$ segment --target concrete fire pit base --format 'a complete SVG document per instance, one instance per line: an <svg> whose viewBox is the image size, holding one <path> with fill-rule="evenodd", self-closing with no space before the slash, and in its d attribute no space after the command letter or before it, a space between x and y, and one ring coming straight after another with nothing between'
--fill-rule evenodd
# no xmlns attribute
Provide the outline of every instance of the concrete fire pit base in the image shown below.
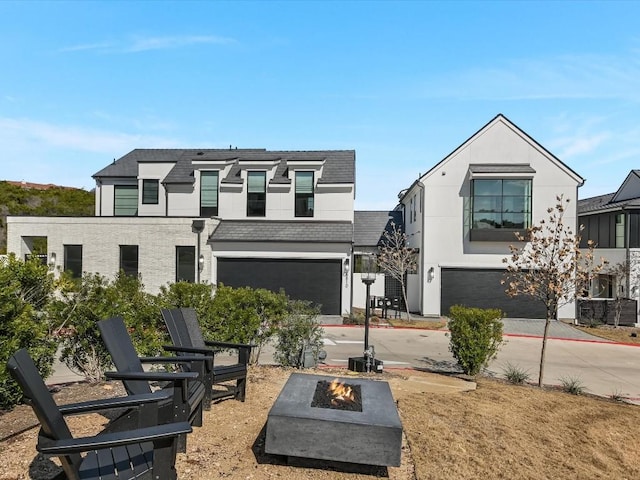
<svg viewBox="0 0 640 480"><path fill-rule="evenodd" d="M265 451L269 454L318 459L369 465L392 466L400 466L402 435L402 426L388 382L353 378L339 378L340 382L352 385L360 385L362 398L362 412L347 411L328 408L310 407L318 381L330 382L336 377L294 373L290 377L275 402L268 416L266 430Z"/></svg>

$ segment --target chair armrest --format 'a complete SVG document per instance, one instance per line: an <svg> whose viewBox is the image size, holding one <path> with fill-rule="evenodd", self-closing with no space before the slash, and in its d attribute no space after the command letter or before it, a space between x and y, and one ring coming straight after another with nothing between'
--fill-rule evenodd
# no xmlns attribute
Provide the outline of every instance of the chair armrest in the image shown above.
<svg viewBox="0 0 640 480"><path fill-rule="evenodd" d="M37 450L42 453L57 456L115 447L163 439L193 432L191 426L186 422L180 422L178 423L172 423L128 431L101 434L91 437L76 438L53 441L47 441L37 445Z"/></svg>
<svg viewBox="0 0 640 480"><path fill-rule="evenodd" d="M166 351L175 352L197 353L207 355L205 354L210 354L215 353L209 348L203 348L188 346L182 346L168 345L163 347Z"/></svg>
<svg viewBox="0 0 640 480"><path fill-rule="evenodd" d="M250 344L234 343L230 342L212 341L208 341L208 340L204 343L209 346L210 346L226 348L232 348L236 349L245 348L252 349L255 345Z"/></svg>
<svg viewBox="0 0 640 480"><path fill-rule="evenodd" d="M105 377L118 380L131 380L154 381L167 381L171 382L182 381L195 380L199 377L197 372L105 372Z"/></svg>
<svg viewBox="0 0 640 480"><path fill-rule="evenodd" d="M140 363L186 363L210 360L213 361L213 356L192 355L194 356L156 357L139 357Z"/></svg>
<svg viewBox="0 0 640 480"><path fill-rule="evenodd" d="M96 411L113 408L133 407L148 403L163 401L171 398L171 392L161 390L150 394L131 395L124 397L119 397L104 399L83 402L59 406L60 412L64 415L72 415Z"/></svg>

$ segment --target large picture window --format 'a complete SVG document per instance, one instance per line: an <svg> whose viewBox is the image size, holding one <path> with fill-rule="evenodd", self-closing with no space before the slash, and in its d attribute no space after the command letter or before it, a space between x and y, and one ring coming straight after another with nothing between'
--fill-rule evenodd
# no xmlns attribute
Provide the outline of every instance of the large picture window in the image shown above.
<svg viewBox="0 0 640 480"><path fill-rule="evenodd" d="M200 216L205 217L218 216L218 171L202 171L200 178Z"/></svg>
<svg viewBox="0 0 640 480"><path fill-rule="evenodd" d="M295 177L295 217L313 217L314 213L314 195L313 191L314 185L314 176L313 172L296 172Z"/></svg>
<svg viewBox="0 0 640 480"><path fill-rule="evenodd" d="M114 216L136 216L138 212L138 187L135 185L122 185L114 187Z"/></svg>
<svg viewBox="0 0 640 480"><path fill-rule="evenodd" d="M176 246L176 283L181 281L195 283L196 254L195 253L195 246Z"/></svg>
<svg viewBox="0 0 640 480"><path fill-rule="evenodd" d="M64 260L63 267L65 272L69 272L72 278L81 278L82 274L82 252L83 248L82 245L64 245Z"/></svg>
<svg viewBox="0 0 640 480"><path fill-rule="evenodd" d="M120 256L119 267L126 275L133 276L138 276L138 263L139 249L138 245L120 245Z"/></svg>
<svg viewBox="0 0 640 480"><path fill-rule="evenodd" d="M158 204L159 200L159 181L156 179L144 179L143 183L142 204Z"/></svg>
<svg viewBox="0 0 640 480"><path fill-rule="evenodd" d="M473 183L472 216L472 229L510 229L522 230L531 226L531 179L475 179Z"/></svg>
<svg viewBox="0 0 640 480"><path fill-rule="evenodd" d="M251 171L248 172L247 191L247 217L264 217L266 212L266 172Z"/></svg>

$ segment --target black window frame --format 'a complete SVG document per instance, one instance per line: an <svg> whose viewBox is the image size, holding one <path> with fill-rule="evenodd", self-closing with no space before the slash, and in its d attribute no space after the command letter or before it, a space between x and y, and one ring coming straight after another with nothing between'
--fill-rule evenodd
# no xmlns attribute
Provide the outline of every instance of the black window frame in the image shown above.
<svg viewBox="0 0 640 480"><path fill-rule="evenodd" d="M139 272L139 245L119 245L119 269L124 272L125 275L137 277Z"/></svg>
<svg viewBox="0 0 640 480"><path fill-rule="evenodd" d="M315 176L313 171L295 171L295 217L314 217L315 201L314 188ZM308 191L307 185L303 184L299 181L299 177L306 176L311 175L311 180L310 191Z"/></svg>
<svg viewBox="0 0 640 480"><path fill-rule="evenodd" d="M266 217L266 171L248 171L247 174L247 212L246 210L247 217ZM263 177L262 187L262 191L252 191L255 187L251 186L250 178L258 175Z"/></svg>
<svg viewBox="0 0 640 480"><path fill-rule="evenodd" d="M195 283L196 279L196 247L192 245L190 246L176 246L175 267L176 265L176 282L182 282Z"/></svg>
<svg viewBox="0 0 640 480"><path fill-rule="evenodd" d="M138 185L114 185L114 203L113 210L114 216L132 217L138 215L138 200L139 190ZM136 194L135 196L136 200L135 207L135 212L131 213L119 213L117 208L126 208L118 205L118 192L127 190L135 190ZM130 195L131 199L134 195Z"/></svg>
<svg viewBox="0 0 640 480"><path fill-rule="evenodd" d="M148 205L159 204L159 180L155 179L143 179L142 194L142 204Z"/></svg>
<svg viewBox="0 0 640 480"><path fill-rule="evenodd" d="M515 232L523 233L531 226L532 218L533 192L533 180L529 178L493 177L489 178L476 178L471 181L470 241L504 241L513 242L517 240ZM501 192L489 195L481 195L477 193L478 182L499 182ZM529 185L524 189L526 193L521 195L505 194L505 182L525 182ZM505 204L514 205L514 199L523 198L521 211L508 209ZM479 209L478 205L490 203L491 199L499 206L491 210ZM521 226L514 222L508 223L508 216L514 217L522 214ZM496 221L493 225L487 221L483 222L483 227L479 228L478 223L481 219L478 214L483 214L482 220L492 219ZM481 198L486 202L480 202Z"/></svg>
<svg viewBox="0 0 640 480"><path fill-rule="evenodd" d="M215 170L208 170L200 172L200 217L210 217L218 215L219 205L219 171ZM204 178L213 177L215 173L216 182L215 183L215 189L216 194L215 205L205 205L205 203L209 203L207 198L205 198L204 191L205 183L203 180Z"/></svg>
<svg viewBox="0 0 640 480"><path fill-rule="evenodd" d="M63 247L63 272L70 272L71 278L78 279L82 277L83 267L83 245L79 244L65 244Z"/></svg>

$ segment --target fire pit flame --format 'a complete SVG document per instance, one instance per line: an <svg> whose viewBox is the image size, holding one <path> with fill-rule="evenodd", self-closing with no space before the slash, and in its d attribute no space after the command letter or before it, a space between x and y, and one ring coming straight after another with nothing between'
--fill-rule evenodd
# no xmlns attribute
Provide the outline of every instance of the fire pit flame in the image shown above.
<svg viewBox="0 0 640 480"><path fill-rule="evenodd" d="M341 403L351 403L355 401L354 393L351 386L346 385L338 380L339 379L335 379L329 384L328 391L331 398L331 402L333 405Z"/></svg>

